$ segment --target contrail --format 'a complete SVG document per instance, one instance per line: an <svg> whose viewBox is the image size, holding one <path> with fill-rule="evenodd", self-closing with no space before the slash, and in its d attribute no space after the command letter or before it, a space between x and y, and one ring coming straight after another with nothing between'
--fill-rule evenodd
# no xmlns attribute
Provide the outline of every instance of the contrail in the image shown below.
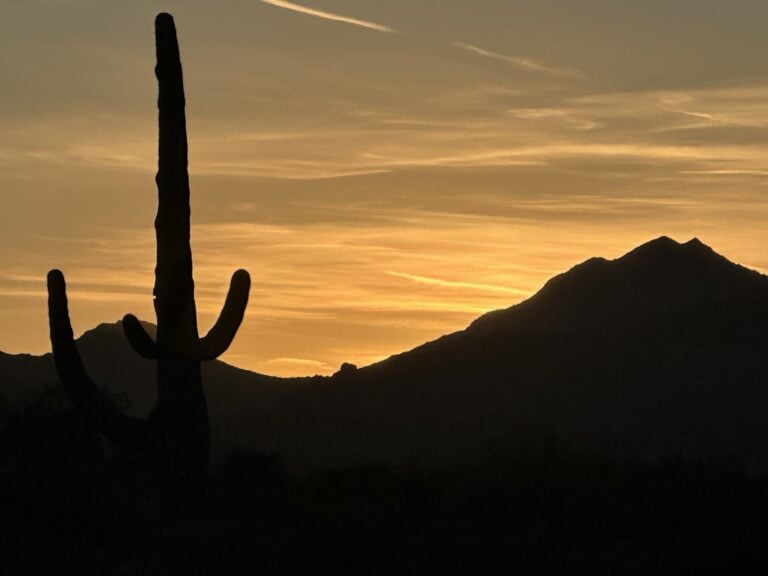
<svg viewBox="0 0 768 576"><path fill-rule="evenodd" d="M471 44L455 41L453 45L466 51L485 57L504 62L519 68L533 72L546 74L553 76L583 79L586 77L582 72L574 69L562 69L548 66L532 59L501 54L487 50Z"/></svg>
<svg viewBox="0 0 768 576"><path fill-rule="evenodd" d="M393 28L372 22L340 15L303 6L283 0L259 0L263 3L277 7L321 18L329 20L351 24L362 27L383 32L392 33L398 33Z"/></svg>

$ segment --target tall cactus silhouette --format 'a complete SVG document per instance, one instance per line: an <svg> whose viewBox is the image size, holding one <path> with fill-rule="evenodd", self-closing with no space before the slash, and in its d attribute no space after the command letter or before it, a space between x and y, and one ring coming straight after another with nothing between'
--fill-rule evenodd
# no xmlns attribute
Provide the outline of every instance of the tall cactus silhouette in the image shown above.
<svg viewBox="0 0 768 576"><path fill-rule="evenodd" d="M120 446L157 452L163 465L163 475L171 490L194 484L207 474L209 455L209 427L207 405L201 379L200 361L214 359L225 351L231 343L242 321L248 299L250 276L244 269L234 273L221 316L204 338L198 336L190 239L190 215L185 106L182 71L174 21L170 14L160 13L155 20L159 121L158 171L156 178L159 201L155 224L157 244L157 263L155 272L154 303L157 319L156 341L150 337L134 315L126 315L123 320L124 333L136 352L157 361L157 404L147 420L142 420L124 415L87 374L75 344L69 316L64 276L58 269L48 273L50 335L57 373L69 397L100 432Z"/></svg>

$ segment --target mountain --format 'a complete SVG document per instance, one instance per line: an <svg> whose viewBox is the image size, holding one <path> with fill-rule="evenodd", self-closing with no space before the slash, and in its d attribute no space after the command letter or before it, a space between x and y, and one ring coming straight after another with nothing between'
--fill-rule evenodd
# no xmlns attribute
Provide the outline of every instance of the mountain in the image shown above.
<svg viewBox="0 0 768 576"><path fill-rule="evenodd" d="M215 454L237 446L278 453L292 466L331 465L377 461L428 462L481 457L497 452L529 449L555 441L576 450L642 459L680 455L696 459L738 455L757 467L768 469L768 327L768 277L729 261L696 239L681 244L662 236L615 260L591 259L550 280L535 296L515 306L483 315L465 329L359 370L347 365L332 377L282 379L251 373L216 361L204 365L204 380L209 401ZM118 325L101 325L78 339L84 360L96 381L129 395L131 413L146 413L154 403L154 364L137 357L130 349ZM19 394L22 386L55 381L50 355L40 357L0 355L0 376L7 398Z"/></svg>
<svg viewBox="0 0 768 576"><path fill-rule="evenodd" d="M314 382L317 378L282 379L259 374L237 368L217 360L202 364L203 380L206 388L213 429L212 448L215 455L221 455L234 448L258 448L271 451L276 441L273 437L277 427L264 430L264 422L273 420L272 415L277 412L277 404L290 395L295 388L306 382ZM124 337L121 322L113 324L102 324L86 332L76 340L87 370L95 382L107 389L126 413L135 416L146 417L154 406L156 398L156 364L137 355ZM57 379L51 353L40 356L4 354L0 351L0 397L14 409L18 409L35 393L45 387L57 387ZM149 334L154 335L155 325L143 323Z"/></svg>
<svg viewBox="0 0 768 576"><path fill-rule="evenodd" d="M422 424L429 430L442 430L444 453L462 446L468 454L496 438L511 444L554 435L573 447L641 458L680 454L705 458L737 453L754 462L768 463L768 435L763 424L768 404L768 277L729 262L696 239L682 245L662 236L613 261L593 258L550 280L534 297L514 307L484 315L463 331L445 337L361 371L361 389L377 388L375 383L389 382L390 389L377 400L390 411L423 411ZM400 397L401 405L393 410L393 397Z"/></svg>

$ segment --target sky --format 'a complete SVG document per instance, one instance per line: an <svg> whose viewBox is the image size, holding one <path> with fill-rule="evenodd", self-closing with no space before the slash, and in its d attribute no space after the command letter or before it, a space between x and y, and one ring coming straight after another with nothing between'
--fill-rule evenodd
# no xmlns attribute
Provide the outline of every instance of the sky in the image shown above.
<svg viewBox="0 0 768 576"><path fill-rule="evenodd" d="M185 75L192 197L192 236L199 323L203 334L218 316L232 271L245 267L252 275L251 300L239 334L223 361L264 373L289 376L333 373L343 361L365 365L465 327L481 313L515 304L536 292L551 277L592 256L616 257L663 233L683 242L695 236L735 262L768 272L768 37L764 33L768 5L765 1L663 0L302 0L133 1L63 0L0 0L0 351L38 353L49 351L45 272L58 267L67 275L72 319L76 334L131 313L153 322L156 102L153 19L164 10L175 15Z"/></svg>

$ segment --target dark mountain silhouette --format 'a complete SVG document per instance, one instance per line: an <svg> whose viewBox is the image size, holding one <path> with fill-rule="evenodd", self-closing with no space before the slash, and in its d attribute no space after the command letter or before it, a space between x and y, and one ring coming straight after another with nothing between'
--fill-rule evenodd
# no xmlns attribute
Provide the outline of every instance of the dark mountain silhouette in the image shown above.
<svg viewBox="0 0 768 576"><path fill-rule="evenodd" d="M292 388L292 382L239 369L218 360L202 364L202 371L210 397L208 401L216 431L212 439L214 454L221 454L228 449L250 447L249 442L259 431L259 419L262 412L274 409L274 400ZM135 354L123 333L121 322L113 324L102 324L84 333L77 341L81 356L95 382L103 383L128 415L145 418L156 404L156 364ZM34 356L25 354L11 355L0 353L0 380L2 384L2 397L13 407L17 409L38 390L46 386L58 386L52 355ZM153 337L156 329L152 324L141 322L147 332Z"/></svg>
<svg viewBox="0 0 768 576"><path fill-rule="evenodd" d="M595 257L550 280L537 294L521 304L481 316L466 329L364 368L345 367L332 377L282 379L256 374L216 361L203 364L203 376L210 407L214 456L234 447L278 453L292 466L330 465L369 462L433 462L480 458L497 451L526 450L554 442L581 451L644 459L681 455L692 459L738 455L760 469L768 468L768 428L764 424L768 408L768 277L726 260L696 239L683 244L662 236L613 261ZM94 379L130 396L129 412L142 415L154 404L154 364L133 354L118 325L102 325L80 337L78 345ZM56 382L51 357L1 356L0 373L7 397L19 397L23 386Z"/></svg>
<svg viewBox="0 0 768 576"><path fill-rule="evenodd" d="M613 261L593 258L548 282L536 295L519 305L482 316L467 329L360 371L360 384L389 381L391 389L378 400L393 412L423 409L421 427L440 431L471 453L482 439L507 438L513 443L528 435L544 437L554 434L575 447L641 457L681 454L704 458L733 452L764 463L768 452L768 436L762 431L768 400L766 351L768 347L768 278L730 262L695 239L682 245L668 238L658 238ZM402 404L395 411L392 398L399 397Z"/></svg>

